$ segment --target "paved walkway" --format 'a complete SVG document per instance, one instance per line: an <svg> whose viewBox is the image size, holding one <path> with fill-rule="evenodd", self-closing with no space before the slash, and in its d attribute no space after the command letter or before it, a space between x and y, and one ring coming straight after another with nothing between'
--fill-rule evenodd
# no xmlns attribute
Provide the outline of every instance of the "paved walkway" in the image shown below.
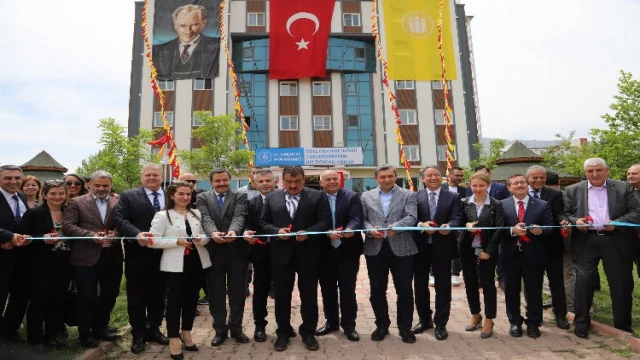
<svg viewBox="0 0 640 360"><path fill-rule="evenodd" d="M527 337L515 338L508 335L508 323L505 313L503 293L499 291L498 313L493 338L481 340L479 331L465 333L464 328L470 317L467 305L464 285L453 289L452 313L448 326L449 338L443 342L435 340L432 329L418 336L415 344L402 343L395 327L395 293L391 279L388 292L392 320L391 335L379 343L370 340L370 335L375 328L373 311L368 300L369 286L366 265L363 258L358 280L357 295L359 306L357 329L362 338L358 343L349 342L341 331L317 338L320 344L320 350L314 352L306 351L299 336L293 339L288 351L274 352L275 333L274 300L268 302L269 313L267 331L269 336L267 342L259 343L252 340L249 344L238 344L231 337L223 346L215 348L209 345L214 333L211 327L212 319L206 306L199 306L202 316L196 318L192 337L201 349L198 353L184 352L186 359L231 359L236 360L287 359L439 359L608 359L629 358L640 359L640 355L632 352L622 343L593 333L588 340L579 339L570 332L556 328L550 312L545 315L545 322L541 329L542 337L533 339ZM130 343L124 341L119 352L111 353L110 358L127 359L169 359L168 347L157 345L148 346L146 352L137 356L127 351ZM252 338L254 329L251 313L251 298L247 298L244 323L246 334ZM300 324L299 299L295 293L292 319L294 328ZM325 322L320 308L320 325ZM319 290L318 299L321 308L321 295ZM414 314L414 325L418 314Z"/></svg>

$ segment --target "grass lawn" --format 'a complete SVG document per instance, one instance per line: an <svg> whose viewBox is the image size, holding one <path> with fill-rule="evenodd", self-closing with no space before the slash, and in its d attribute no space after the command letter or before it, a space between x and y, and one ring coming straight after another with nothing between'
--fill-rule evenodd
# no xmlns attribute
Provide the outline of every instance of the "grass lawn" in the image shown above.
<svg viewBox="0 0 640 360"><path fill-rule="evenodd" d="M593 320L612 326L613 326L613 317L611 301L607 279L603 269L602 264L600 264L599 268L601 284L601 291L595 292L594 299L594 307L595 311L593 316ZM640 337L640 278L638 278L636 269L634 267L633 272L634 284L635 284L632 296L633 305L632 310L632 327L634 327L634 333L635 337Z"/></svg>

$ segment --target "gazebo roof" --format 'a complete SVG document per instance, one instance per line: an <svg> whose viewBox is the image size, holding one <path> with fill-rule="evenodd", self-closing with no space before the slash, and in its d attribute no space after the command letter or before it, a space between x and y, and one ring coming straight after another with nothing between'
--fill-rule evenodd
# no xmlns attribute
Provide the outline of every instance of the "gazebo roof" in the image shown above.
<svg viewBox="0 0 640 360"><path fill-rule="evenodd" d="M543 157L537 154L528 148L521 142L516 140L502 155L500 159L496 160L497 165L522 162L527 163L540 163L543 161Z"/></svg>
<svg viewBox="0 0 640 360"><path fill-rule="evenodd" d="M59 172L64 173L69 170L63 166L58 162L49 154L43 150L30 160L25 163L21 166L22 170L27 172L32 171L55 171Z"/></svg>

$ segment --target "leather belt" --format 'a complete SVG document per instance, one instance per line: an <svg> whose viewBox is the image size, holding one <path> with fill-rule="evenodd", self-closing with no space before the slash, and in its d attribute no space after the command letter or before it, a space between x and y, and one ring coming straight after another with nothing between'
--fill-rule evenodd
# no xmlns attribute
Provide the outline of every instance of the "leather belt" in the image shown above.
<svg viewBox="0 0 640 360"><path fill-rule="evenodd" d="M607 231L603 230L587 230L587 233L592 234L594 234L600 236L613 236L612 232Z"/></svg>

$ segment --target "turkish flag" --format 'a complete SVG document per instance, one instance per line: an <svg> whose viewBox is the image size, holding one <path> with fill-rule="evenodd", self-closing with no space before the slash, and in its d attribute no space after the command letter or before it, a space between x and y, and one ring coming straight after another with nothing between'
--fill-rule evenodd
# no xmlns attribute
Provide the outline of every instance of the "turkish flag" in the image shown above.
<svg viewBox="0 0 640 360"><path fill-rule="evenodd" d="M270 24L270 36L269 73L270 79L297 79L307 77L324 77L326 73L326 65L328 41L335 0L269 0Z"/></svg>

